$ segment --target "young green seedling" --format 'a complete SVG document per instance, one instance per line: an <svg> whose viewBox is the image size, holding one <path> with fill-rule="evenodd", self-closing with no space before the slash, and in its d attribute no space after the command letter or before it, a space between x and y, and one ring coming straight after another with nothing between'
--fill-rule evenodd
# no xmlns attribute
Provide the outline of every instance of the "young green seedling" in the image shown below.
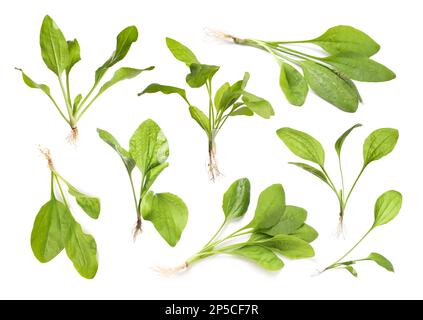
<svg viewBox="0 0 423 320"><path fill-rule="evenodd" d="M361 125L357 124L342 134L335 144L335 148L337 155L340 174L341 188L336 187L325 168L325 152L320 142L306 133L289 128L282 128L277 131L277 135L294 154L303 159L317 164L317 167L305 163L293 162L289 162L307 171L320 179L328 185L334 192L338 200L340 209L339 213L340 219L340 233L342 233L343 221L346 207L351 195L363 173L369 164L389 154L394 149L399 137L398 129L384 128L376 130L369 135L366 139L363 146L363 165L357 177L348 192L345 187L341 153L344 141L353 130Z"/></svg>
<svg viewBox="0 0 423 320"><path fill-rule="evenodd" d="M134 233L134 240L142 229L142 219L151 221L156 229L168 244L173 247L177 244L187 223L188 217L188 210L184 202L176 195L169 193L155 193L150 190L153 184L157 178L169 165L166 161L169 155L168 141L159 126L153 120L146 120L137 129L130 140L130 144L129 151L125 150L113 136L105 130L97 129L100 138L114 149L122 159L128 173L133 195L137 217L137 221ZM136 191L132 175L134 168L139 168L142 176L141 184L138 194Z"/></svg>
<svg viewBox="0 0 423 320"><path fill-rule="evenodd" d="M375 228L386 224L393 220L399 213L402 205L402 196L399 192L391 190L386 192L379 197L375 205L374 212L374 223L370 229L358 242L354 247L334 263L329 266L322 271L323 272L334 269L344 269L350 272L353 276L357 277L358 275L353 266L354 265L359 262L366 261L372 261L390 272L394 272L394 268L391 262L383 256L377 253L371 253L367 258L348 261L342 261L347 257L360 245Z"/></svg>
<svg viewBox="0 0 423 320"><path fill-rule="evenodd" d="M158 84L151 84L142 92L139 95L150 93L178 94L187 103L191 117L195 120L206 134L208 139L209 171L210 177L212 181L220 174L216 159L216 145L215 141L216 137L228 119L234 116L252 116L255 114L267 119L274 115L274 111L269 102L245 90L250 75L246 72L243 79L233 84L225 83L213 95L212 84L212 78L220 67L212 65L201 64L192 51L182 44L172 39L168 38L166 40L167 46L176 59L186 64L190 71L186 78L187 84L192 88L200 88L205 86L208 96L208 115L198 108L192 105L188 99L185 90L180 88Z"/></svg>
<svg viewBox="0 0 423 320"><path fill-rule="evenodd" d="M77 40L67 41L62 32L51 18L52 17L46 16L42 24L40 35L41 54L46 66L56 75L64 99L65 111L61 108L51 92L50 87L44 84L38 84L25 74L23 70L18 69L22 74L23 80L30 88L39 89L47 95L63 119L68 123L72 130L69 140L72 142L76 141L78 134L77 123L86 112L99 97L112 86L121 81L128 79L134 78L144 71L152 70L155 67L151 67L144 69L137 69L125 67L118 69L109 81L103 83L99 90L97 90L108 70L116 64L125 58L132 44L138 40L138 32L136 26L131 26L125 29L117 35L116 49L107 61L100 67L95 72L94 84L88 93L84 96L79 94L72 98L70 82L70 73L74 66L81 60L79 44Z"/></svg>
<svg viewBox="0 0 423 320"><path fill-rule="evenodd" d="M292 105L301 106L305 103L309 87L321 98L343 111L348 112L355 112L361 102L361 97L356 86L352 80L367 82L379 82L390 81L396 77L395 73L383 65L369 58L378 53L380 46L365 33L350 26L336 26L329 29L322 35L314 39L302 41L265 41L253 39L242 39L225 34L221 36L237 44L249 46L261 49L271 54L279 64L280 71L279 84L286 98ZM324 50L324 55L318 56L309 54L291 46L299 44L303 46L307 44L317 45Z"/></svg>
<svg viewBox="0 0 423 320"><path fill-rule="evenodd" d="M241 219L247 211L250 203L250 183L248 179L244 178L234 182L224 194L222 207L224 214L224 221L216 233L200 251L187 260L185 264L179 268L174 269L171 271L181 271L190 267L195 263L206 258L219 254L226 254L244 258L256 263L261 267L270 271L276 271L283 268L284 264L279 255L292 259L300 259L314 257L314 251L310 244L317 238L318 234L314 229L305 223L307 216L306 210L298 207L286 205L285 200L285 193L281 184L271 185L260 194L253 220L245 226L227 236L220 236L223 229L230 223ZM249 239L243 239L246 235Z"/></svg>
<svg viewBox="0 0 423 320"><path fill-rule="evenodd" d="M53 164L52 159L48 150L42 150L42 153L46 156L51 174L51 185L50 200L42 206L35 220L31 236L31 244L32 250L36 258L42 263L46 263L52 260L57 256L65 249L68 257L72 261L75 268L82 277L89 279L94 278L98 270L97 247L95 239L90 235L85 233L80 225L73 216L68 202L65 195L63 185L67 187L69 195L75 198L76 202L87 215L94 219L98 219L100 212L100 199L87 195L83 193L73 186L58 173ZM56 195L55 185L60 193Z"/></svg>

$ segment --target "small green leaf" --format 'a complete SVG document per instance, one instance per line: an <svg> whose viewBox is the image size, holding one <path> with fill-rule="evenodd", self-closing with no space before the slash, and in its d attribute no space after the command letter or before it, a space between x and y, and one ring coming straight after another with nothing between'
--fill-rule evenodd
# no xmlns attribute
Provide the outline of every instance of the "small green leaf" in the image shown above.
<svg viewBox="0 0 423 320"><path fill-rule="evenodd" d="M186 81L189 86L193 88L199 88L203 86L209 80L210 80L219 69L220 67L212 65L207 65L195 63L194 63L189 66L191 72L186 77Z"/></svg>
<svg viewBox="0 0 423 320"><path fill-rule="evenodd" d="M398 130L389 128L381 128L371 133L366 139L363 146L363 151L364 165L366 166L372 162L378 160L392 152L397 143L399 136Z"/></svg>
<svg viewBox="0 0 423 320"><path fill-rule="evenodd" d="M69 193L70 194L75 197L77 203L85 213L89 216L94 219L98 219L101 210L100 201L97 197L93 197L85 194L81 192L68 183Z"/></svg>
<svg viewBox="0 0 423 320"><path fill-rule="evenodd" d="M351 53L343 53L331 56L321 59L325 62L328 63L334 67L346 76L354 80L366 82L380 82L389 81L395 79L396 77L395 73L383 65L365 56L357 54Z"/></svg>
<svg viewBox="0 0 423 320"><path fill-rule="evenodd" d="M273 236L277 235L282 234L288 235L293 233L297 230L303 225L307 218L307 212L305 209L298 207L287 205L285 210L278 223L271 228L267 230L262 230L263 233Z"/></svg>
<svg viewBox="0 0 423 320"><path fill-rule="evenodd" d="M283 268L284 264L280 258L275 254L271 250L264 247L251 245L246 246L227 252L230 254L245 258L250 260L256 263L260 266L267 270L272 271L277 271Z"/></svg>
<svg viewBox="0 0 423 320"><path fill-rule="evenodd" d="M225 220L228 221L235 220L241 218L247 211L249 206L250 200L250 182L247 178L243 178L238 180L234 182L224 194L222 207L225 215Z"/></svg>
<svg viewBox="0 0 423 320"><path fill-rule="evenodd" d="M166 38L166 42L167 46L176 59L180 61L185 63L188 66L195 63L198 64L200 63L197 59L194 53L187 47L179 42L175 40L170 38Z"/></svg>
<svg viewBox="0 0 423 320"><path fill-rule="evenodd" d="M129 174L131 174L136 165L134 160L131 156L129 152L123 148L121 146L117 140L115 139L113 135L106 131L101 129L97 129L100 138L115 150L121 158Z"/></svg>
<svg viewBox="0 0 423 320"><path fill-rule="evenodd" d="M188 210L184 202L178 196L168 193L162 193L156 194L152 192L148 192L143 198L141 206L141 212L144 219L152 222L157 230L170 246L174 247L179 241L182 233L187 223L188 217Z"/></svg>
<svg viewBox="0 0 423 320"><path fill-rule="evenodd" d="M306 224L305 224L292 233L290 235L310 243L317 239L319 235L317 231L313 228L310 226Z"/></svg>
<svg viewBox="0 0 423 320"><path fill-rule="evenodd" d="M150 71L154 69L154 66L153 66L143 69L137 69L124 67L119 69L116 71L111 79L103 85L99 91L99 94L101 94L114 85L119 82L125 80L131 79L136 77L140 74L145 71Z"/></svg>
<svg viewBox="0 0 423 320"><path fill-rule="evenodd" d="M309 258L314 257L315 253L312 247L307 242L295 237L288 235L279 234L279 235L273 237L261 244L267 248L271 248L272 250L277 252L286 257L292 259L298 259Z"/></svg>
<svg viewBox="0 0 423 320"><path fill-rule="evenodd" d="M60 76L69 66L71 62L70 57L69 51L68 44L62 32L50 16L46 16L43 21L40 33L40 41L41 51L42 57L47 67L57 75Z"/></svg>
<svg viewBox="0 0 423 320"><path fill-rule="evenodd" d="M35 89L39 89L41 90L50 97L51 97L51 94L50 89L47 85L43 84L39 84L35 82L30 78L26 75L22 69L16 68L16 70L20 71L22 75L22 78L25 84L29 87Z"/></svg>
<svg viewBox="0 0 423 320"><path fill-rule="evenodd" d="M75 98L73 105L73 113L75 114L77 111L79 107L82 100L82 95L80 94L78 94Z"/></svg>
<svg viewBox="0 0 423 320"><path fill-rule="evenodd" d="M242 99L246 106L252 111L263 118L268 119L275 114L273 109L270 103L266 100L257 96L247 92L243 92L242 97Z"/></svg>
<svg viewBox="0 0 423 320"><path fill-rule="evenodd" d="M168 142L164 134L158 125L153 120L149 119L149 120L144 121L134 133L130 141L130 148L129 152L142 174L146 174L151 169L165 162L169 155L169 149Z"/></svg>
<svg viewBox="0 0 423 320"><path fill-rule="evenodd" d="M303 70L305 79L314 92L323 99L343 111L352 113L357 110L360 99L355 87L351 87L351 83L329 68L323 65L310 61L302 61L301 66Z"/></svg>
<svg viewBox="0 0 423 320"><path fill-rule="evenodd" d="M227 91L230 91L231 87L231 85L227 82L226 82L216 91L214 99L214 104L216 108L218 111L224 109L222 110L226 110L227 106L224 106L222 103L222 99Z"/></svg>
<svg viewBox="0 0 423 320"><path fill-rule="evenodd" d="M290 103L296 106L302 106L305 102L308 92L308 87L307 83L304 78L299 71L287 63L281 62L280 65L280 76L279 80L280 86L285 96Z"/></svg>
<svg viewBox="0 0 423 320"><path fill-rule="evenodd" d="M138 40L138 29L134 26L130 26L121 31L117 37L116 44L116 49L107 61L99 68L97 70L95 74L95 83L98 83L103 77L109 68L110 68L125 58L131 47L133 43Z"/></svg>
<svg viewBox="0 0 423 320"><path fill-rule="evenodd" d="M319 37L309 41L308 42L318 45L328 52L334 54L346 52L351 52L364 55L370 57L379 51L380 47L373 39L363 32L350 26L341 26L332 27Z"/></svg>
<svg viewBox="0 0 423 320"><path fill-rule="evenodd" d="M321 144L316 139L304 132L289 128L285 127L277 130L277 134L279 137L292 152L299 157L305 160L311 161L321 166L324 166L325 157L325 153L323 148Z"/></svg>
<svg viewBox="0 0 423 320"><path fill-rule="evenodd" d="M376 202L374 212L375 220L373 228L386 224L393 220L399 213L402 205L402 195L398 191L390 190L381 195Z"/></svg>
<svg viewBox="0 0 423 320"><path fill-rule="evenodd" d="M49 202L42 206L35 220L31 235L31 245L33 253L38 260L43 263L47 263L56 257L64 248L68 237L72 222L72 217L67 206L53 197Z"/></svg>
<svg viewBox="0 0 423 320"><path fill-rule="evenodd" d="M319 169L315 168L312 166L304 163L294 162L289 162L289 164L291 164L301 168L306 171L312 174L320 179L324 182L328 184L329 184L329 182L326 177L324 173Z"/></svg>
<svg viewBox="0 0 423 320"><path fill-rule="evenodd" d="M357 128L362 126L361 124L357 124L353 126L341 135L335 144L335 149L339 157L341 154L341 152L343 144L345 140L353 130Z"/></svg>
<svg viewBox="0 0 423 320"><path fill-rule="evenodd" d="M206 133L208 135L212 134L211 133L211 129L210 126L209 119L202 111L194 106L190 106L189 109L191 116L201 127Z"/></svg>
<svg viewBox="0 0 423 320"><path fill-rule="evenodd" d="M67 74L69 74L71 70L74 66L77 63L81 60L80 51L80 47L78 42L77 39L72 40L74 41L67 41L70 59L70 62L66 69Z"/></svg>
<svg viewBox="0 0 423 320"><path fill-rule="evenodd" d="M82 277L89 279L93 279L97 272L98 268L97 251L97 247L95 239L90 235L84 233L80 225L75 221L72 225L70 235L68 240L66 244L66 252L70 260L72 261L75 268Z"/></svg>
<svg viewBox="0 0 423 320"><path fill-rule="evenodd" d="M269 187L262 192L261 193L258 200L254 218L248 226L252 228L257 231L269 229L279 222L284 212L286 207L285 202L285 193L282 184L274 184Z"/></svg>
<svg viewBox="0 0 423 320"><path fill-rule="evenodd" d="M171 86L163 85L155 83L151 84L140 93L137 95L140 96L147 93L155 93L160 92L167 95L170 94L177 94L181 96L188 104L190 104L187 99L186 95L186 91L183 89Z"/></svg>
<svg viewBox="0 0 423 320"><path fill-rule="evenodd" d="M388 259L381 255L377 253L372 253L365 259L363 260L373 261L385 269L390 272L394 272L394 268L392 264Z"/></svg>
<svg viewBox="0 0 423 320"><path fill-rule="evenodd" d="M250 109L248 107L244 107L237 109L229 114L231 115L229 116L253 116L254 114L254 112Z"/></svg>
<svg viewBox="0 0 423 320"><path fill-rule="evenodd" d="M350 274L357 278L358 276L358 274L356 270L351 266L345 266L343 269L347 270Z"/></svg>
<svg viewBox="0 0 423 320"><path fill-rule="evenodd" d="M164 170L169 166L169 163L165 162L149 170L145 176L145 184L143 192L145 192L149 190L157 178L161 173ZM143 193L142 196L144 195Z"/></svg>

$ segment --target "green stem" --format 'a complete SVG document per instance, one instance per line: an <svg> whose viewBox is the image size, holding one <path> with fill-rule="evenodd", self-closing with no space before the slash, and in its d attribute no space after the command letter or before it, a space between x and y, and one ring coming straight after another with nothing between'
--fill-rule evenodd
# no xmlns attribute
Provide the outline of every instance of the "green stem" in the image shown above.
<svg viewBox="0 0 423 320"><path fill-rule="evenodd" d="M66 73L66 86L68 101L69 104L72 108L72 102L70 88L70 78L69 73Z"/></svg>
<svg viewBox="0 0 423 320"><path fill-rule="evenodd" d="M366 168L366 164L365 166L364 164L360 172L352 186L345 200L344 204L344 208L345 208L351 195L359 180L363 173Z"/></svg>
<svg viewBox="0 0 423 320"><path fill-rule="evenodd" d="M211 130L214 129L215 121L215 116L213 104L212 97L212 84L210 79L206 82L206 86L209 98L209 122Z"/></svg>
<svg viewBox="0 0 423 320"><path fill-rule="evenodd" d="M322 60L322 58L304 53L284 46L276 46L278 47L272 46L275 50L280 50L285 53L292 54L300 58L307 58L317 60Z"/></svg>
<svg viewBox="0 0 423 320"><path fill-rule="evenodd" d="M57 103L52 96L48 95L48 96L53 103L60 114L65 121L70 125L70 120L66 118L66 117L60 108Z"/></svg>
<svg viewBox="0 0 423 320"><path fill-rule="evenodd" d="M57 175L55 173L54 176L57 184L63 201L67 208L68 207L69 209L69 205L68 204L65 196L61 185L60 182L60 181Z"/></svg>
<svg viewBox="0 0 423 320"><path fill-rule="evenodd" d="M140 215L138 204L138 200L137 198L135 189L132 176L133 175L129 174L129 178L131 186L134 202L137 214L137 217L141 216Z"/></svg>
<svg viewBox="0 0 423 320"><path fill-rule="evenodd" d="M78 110L77 114L78 112L77 119L75 120L79 121L80 119L91 106L97 99L100 95L101 97L101 93L98 93L87 105L80 113L79 110ZM79 109L82 107L82 102L80 106L78 109Z"/></svg>
<svg viewBox="0 0 423 320"><path fill-rule="evenodd" d="M211 244L220 233L226 224L226 218L225 220L214 235L212 237L208 243L204 246L204 248L210 245L210 242Z"/></svg>
<svg viewBox="0 0 423 320"><path fill-rule="evenodd" d="M53 199L55 198L54 191L54 174L55 173L51 172L51 198Z"/></svg>
<svg viewBox="0 0 423 320"><path fill-rule="evenodd" d="M62 93L66 104L69 117L70 123L72 127L76 124L74 121L73 117L72 108L69 102L69 98L68 97L62 80L60 76L58 76L58 78Z"/></svg>

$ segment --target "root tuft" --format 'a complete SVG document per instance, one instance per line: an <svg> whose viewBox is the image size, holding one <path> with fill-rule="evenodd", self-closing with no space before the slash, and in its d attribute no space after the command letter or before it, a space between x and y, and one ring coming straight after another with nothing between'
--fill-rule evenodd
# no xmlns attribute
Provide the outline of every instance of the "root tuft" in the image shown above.
<svg viewBox="0 0 423 320"><path fill-rule="evenodd" d="M342 215L339 217L339 221L337 229L337 238L341 238L345 239L345 231L344 218Z"/></svg>
<svg viewBox="0 0 423 320"><path fill-rule="evenodd" d="M176 267L171 268L167 267L163 267L157 266L153 268L153 270L162 276L169 277L174 276L187 270L188 268L188 263L184 262L186 263L180 265Z"/></svg>
<svg viewBox="0 0 423 320"><path fill-rule="evenodd" d="M68 143L72 145L76 145L76 142L77 144L79 134L78 129L77 127L73 127L71 132L67 137L66 139Z"/></svg>
<svg viewBox="0 0 423 320"><path fill-rule="evenodd" d="M53 162L50 150L48 148L44 148L40 146L38 146L38 148L41 153L45 158L47 160L48 166L51 171L55 171Z"/></svg>
<svg viewBox="0 0 423 320"><path fill-rule="evenodd" d="M135 243L137 238L142 232L142 222L141 218L138 218L136 225L134 228L133 233L133 240Z"/></svg>
<svg viewBox="0 0 423 320"><path fill-rule="evenodd" d="M216 156L216 149L214 143L213 145L209 147L209 160L208 165L209 177L211 181L215 182L216 178L222 175L220 171L219 172L218 164Z"/></svg>
<svg viewBox="0 0 423 320"><path fill-rule="evenodd" d="M211 37L210 38L222 41L228 41L234 43L240 43L244 40L241 39L226 33L217 30L206 28L204 30L207 36Z"/></svg>

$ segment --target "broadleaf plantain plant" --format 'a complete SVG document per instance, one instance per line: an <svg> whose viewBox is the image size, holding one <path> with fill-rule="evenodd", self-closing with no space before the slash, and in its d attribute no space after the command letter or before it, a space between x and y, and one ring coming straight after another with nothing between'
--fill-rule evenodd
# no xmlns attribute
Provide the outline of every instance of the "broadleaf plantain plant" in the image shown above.
<svg viewBox="0 0 423 320"><path fill-rule="evenodd" d="M359 262L368 261L372 261L381 267L391 272L394 272L394 267L390 261L380 254L376 253L371 253L368 257L361 259L346 261L342 261L347 257L360 245L375 228L386 224L393 220L399 213L402 205L402 195L398 191L390 190L381 195L376 202L374 210L374 223L368 232L359 240L357 244L344 255L334 263L327 267L322 272L335 269L344 269L351 273L351 274L356 277L359 275L353 266Z"/></svg>
<svg viewBox="0 0 423 320"><path fill-rule="evenodd" d="M278 63L280 68L279 84L287 100L293 105L302 106L305 102L310 88L321 98L343 111L348 112L355 112L362 99L353 80L364 82L379 82L390 81L396 77L395 73L383 65L369 58L378 52L380 47L373 39L363 32L350 26L341 25L330 28L322 35L314 39L301 41L265 41L253 39L242 39L223 33L224 38L229 39L237 44L249 46L264 50L272 55ZM324 50L326 55L316 56L292 48L292 45L303 45L310 44L319 46Z"/></svg>
<svg viewBox="0 0 423 320"><path fill-rule="evenodd" d="M329 186L335 194L338 200L340 209L339 214L340 223L339 225L341 234L346 207L351 195L363 173L369 164L389 154L396 146L399 136L398 130L390 128L382 128L374 131L367 137L363 145L363 164L357 177L348 192L345 187L341 153L343 144L350 133L356 128L360 127L362 124L356 124L341 135L335 144L335 148L337 155L340 174L341 188L336 187L325 168L325 152L321 144L313 137L304 132L288 128L282 128L277 130L277 134L284 143L294 154L303 159L317 164L318 167L313 166L306 163L292 162L289 163L301 168L317 177Z"/></svg>
<svg viewBox="0 0 423 320"><path fill-rule="evenodd" d="M135 26L131 26L121 31L117 37L116 48L110 57L95 73L94 84L88 93L84 96L79 94L72 99L70 83L70 73L74 66L81 60L79 44L77 40L67 41L62 32L50 16L46 16L43 21L40 34L41 55L46 65L57 77L65 103L66 111L62 109L51 93L50 87L44 84L40 84L33 81L22 69L16 69L21 71L24 83L31 88L39 89L47 95L61 116L69 125L72 131L69 137L70 141L74 142L77 138L78 134L77 123L85 113L100 96L111 87L117 83L124 80L134 78L144 71L152 70L155 67L151 67L144 69L137 69L125 67L118 69L109 81L106 82L97 90L108 70L116 64L125 58L133 43L137 41L138 37L138 31ZM65 83L63 80L64 75Z"/></svg>
<svg viewBox="0 0 423 320"><path fill-rule="evenodd" d="M190 71L186 78L187 84L192 88L197 88L206 87L208 96L208 115L198 108L192 105L188 99L184 89L155 83L150 85L143 91L139 95L150 93L178 94L187 103L191 117L193 118L206 134L208 139L209 169L210 178L214 181L216 177L220 174L216 159L216 145L215 141L216 137L228 119L234 116L253 116L255 113L263 118L267 119L274 115L274 111L270 103L264 99L246 91L245 89L249 79L249 74L245 73L244 78L234 84L224 83L213 95L212 84L212 78L219 69L219 66L201 64L193 52L187 47L173 39L167 38L166 40L167 46L176 59L186 64Z"/></svg>
<svg viewBox="0 0 423 320"><path fill-rule="evenodd" d="M93 219L98 219L100 212L100 199L87 195L83 193L73 186L58 173L53 164L52 159L48 150L41 150L47 159L51 173L51 187L50 200L42 206L35 220L31 235L31 244L32 250L36 258L42 263L46 263L52 260L57 256L65 249L68 257L72 261L75 268L82 277L89 279L94 278L98 270L97 247L95 239L90 235L85 233L80 225L73 216L65 195L63 185L67 186L69 195L75 198L76 202L85 213ZM55 185L58 189L60 194L56 195Z"/></svg>
<svg viewBox="0 0 423 320"><path fill-rule="evenodd" d="M98 129L98 133L101 139L113 148L121 158L125 166L128 173L133 195L137 217L137 221L134 233L134 240L142 229L142 218L152 222L154 226L166 242L173 247L177 244L187 223L188 217L188 210L184 202L176 195L169 193L155 193L150 190L153 184L157 178L169 165L166 161L169 155L168 141L159 126L152 120L145 120L138 128L131 137L129 151L123 148L115 138L111 134L104 130ZM140 189L137 195L132 176L133 171L136 167L140 170L142 177Z"/></svg>
<svg viewBox="0 0 423 320"><path fill-rule="evenodd" d="M275 271L282 269L285 265L278 255L291 259L300 259L314 257L314 251L310 244L318 237L318 233L311 227L305 223L307 216L307 211L299 207L285 205L285 193L281 184L274 184L263 191L259 197L254 217L250 223L225 237L219 237L223 229L230 223L241 219L247 211L250 203L250 183L248 179L244 178L234 182L224 194L222 207L224 214L224 221L216 233L200 251L187 260L185 264L178 268L171 269L172 273L182 271L190 267L195 263L206 258L219 254L226 254L241 257L254 262L266 270ZM250 237L246 240L238 240L246 236Z"/></svg>

